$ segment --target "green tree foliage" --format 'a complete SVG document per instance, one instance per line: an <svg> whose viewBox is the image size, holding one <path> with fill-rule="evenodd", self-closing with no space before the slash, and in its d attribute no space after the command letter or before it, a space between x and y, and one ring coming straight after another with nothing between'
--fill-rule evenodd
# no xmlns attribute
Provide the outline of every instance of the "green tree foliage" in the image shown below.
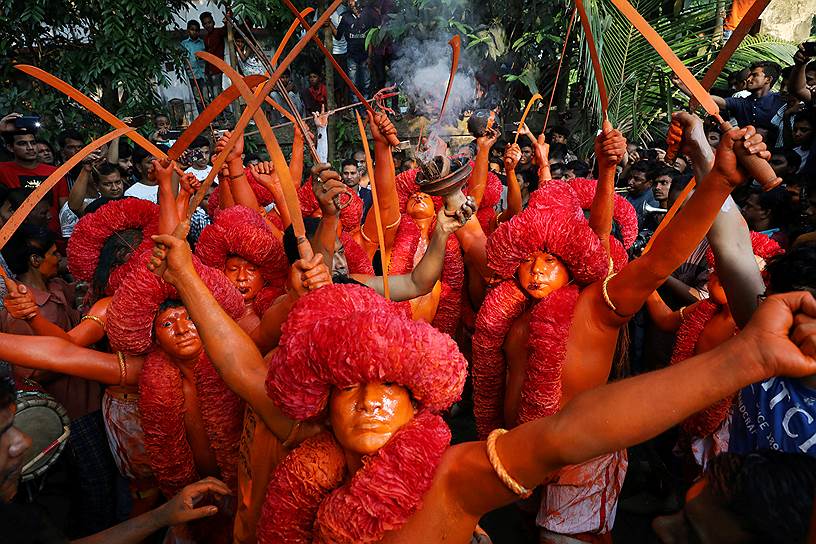
<svg viewBox="0 0 816 544"><path fill-rule="evenodd" d="M174 67L180 66L179 37L171 32L175 28L174 15L190 2L183 0L6 0L0 6L0 44L5 54L0 64L0 75L4 89L0 96L0 111L18 111L42 114L47 122L47 128L60 124L72 124L90 129L99 128L96 120L79 107L52 90L13 68L16 63L33 64L60 77L96 99L112 112L125 115L145 112L157 105L156 85L164 84L163 68L167 62Z"/></svg>

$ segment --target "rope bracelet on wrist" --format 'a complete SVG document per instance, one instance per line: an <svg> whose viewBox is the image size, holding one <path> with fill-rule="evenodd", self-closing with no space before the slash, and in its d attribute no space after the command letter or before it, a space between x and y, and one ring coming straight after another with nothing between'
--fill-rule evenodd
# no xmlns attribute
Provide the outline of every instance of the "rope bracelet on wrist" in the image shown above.
<svg viewBox="0 0 816 544"><path fill-rule="evenodd" d="M493 469L497 476L510 491L522 498L527 498L532 494L533 490L527 489L510 476L499 459L495 444L498 437L508 432L506 429L496 428L488 436L486 443L487 454Z"/></svg>

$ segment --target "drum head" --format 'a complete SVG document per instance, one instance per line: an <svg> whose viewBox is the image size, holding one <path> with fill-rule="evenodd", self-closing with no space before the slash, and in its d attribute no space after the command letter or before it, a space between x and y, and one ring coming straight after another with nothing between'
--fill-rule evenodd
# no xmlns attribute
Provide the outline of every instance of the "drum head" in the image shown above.
<svg viewBox="0 0 816 544"><path fill-rule="evenodd" d="M18 391L17 412L15 418L15 427L29 436L32 441L32 446L24 456L23 467L43 451L54 443L64 432L64 427L69 426L70 422L64 407L48 395L40 392ZM22 482L29 481L43 474L57 459L64 449L67 441L63 441L22 473Z"/></svg>

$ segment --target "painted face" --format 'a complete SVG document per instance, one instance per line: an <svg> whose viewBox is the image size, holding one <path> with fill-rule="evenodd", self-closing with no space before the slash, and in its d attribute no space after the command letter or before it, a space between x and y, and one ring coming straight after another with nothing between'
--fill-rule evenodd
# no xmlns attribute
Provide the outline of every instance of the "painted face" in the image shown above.
<svg viewBox="0 0 816 544"><path fill-rule="evenodd" d="M551 293L570 282L569 272L562 262L555 256L542 251L535 251L518 268L518 279L521 286L532 298L543 299Z"/></svg>
<svg viewBox="0 0 816 544"><path fill-rule="evenodd" d="M813 140L813 127L808 119L800 119L795 122L792 133L793 143L798 146L808 146Z"/></svg>
<svg viewBox="0 0 816 544"><path fill-rule="evenodd" d="M226 261L224 269L224 273L229 280L239 291L243 297L245 302L252 301L261 289L263 288L264 282L261 272L258 266L239 256L234 255L229 257Z"/></svg>
<svg viewBox="0 0 816 544"><path fill-rule="evenodd" d="M430 196L421 192L416 192L409 197L406 206L406 212L413 220L419 220L432 218L435 214L435 208L432 200Z"/></svg>
<svg viewBox="0 0 816 544"><path fill-rule="evenodd" d="M173 359L180 360L191 360L197 358L203 347L195 325L188 315L186 308L182 307L169 307L158 313L154 322L156 340L161 348Z"/></svg>
<svg viewBox="0 0 816 544"><path fill-rule="evenodd" d="M99 177L98 189L102 197L117 199L122 197L124 190L123 181L121 175L117 170L113 172Z"/></svg>
<svg viewBox="0 0 816 544"><path fill-rule="evenodd" d="M672 181L671 177L666 175L657 177L654 181L653 188L653 192L655 199L659 201L663 201L667 200Z"/></svg>
<svg viewBox="0 0 816 544"><path fill-rule="evenodd" d="M396 384L369 383L359 384L344 388L334 388L329 401L330 422L335 436L340 444L345 450L362 455L372 454L385 445L394 433L413 418L415 411L407 389Z"/></svg>
<svg viewBox="0 0 816 544"><path fill-rule="evenodd" d="M631 171L627 184L628 182L629 193L636 196L641 194L650 188L651 184L647 179L645 172L639 171Z"/></svg>
<svg viewBox="0 0 816 544"><path fill-rule="evenodd" d="M745 530L740 527L739 523L724 507L722 503L711 491L707 480L703 478L690 487L686 495L686 500L683 509L673 515L657 517L652 523L652 527L662 543L669 544L736 544L756 541Z"/></svg>
<svg viewBox="0 0 816 544"><path fill-rule="evenodd" d="M342 180L345 185L349 187L356 187L360 181L360 177L358 167L355 165L349 164L342 167Z"/></svg>
<svg viewBox="0 0 816 544"><path fill-rule="evenodd" d="M54 160L54 157L52 152L48 145L41 143L37 143L37 158L39 162L47 164L53 164Z"/></svg>
<svg viewBox="0 0 816 544"><path fill-rule="evenodd" d="M28 162L37 160L37 145L33 134L25 134L23 135L17 135L13 136L13 144L11 147L11 151L17 160Z"/></svg>
<svg viewBox="0 0 816 544"><path fill-rule="evenodd" d="M65 138L65 144L61 150L61 154L64 162L66 161L75 155L79 151L83 148L83 143L81 140L77 140L70 138Z"/></svg>
<svg viewBox="0 0 816 544"><path fill-rule="evenodd" d="M25 452L31 447L32 441L28 436L14 427L14 419L16 412L16 405L12 403L4 409L0 410L0 503L9 503L14 497L17 491Z"/></svg>

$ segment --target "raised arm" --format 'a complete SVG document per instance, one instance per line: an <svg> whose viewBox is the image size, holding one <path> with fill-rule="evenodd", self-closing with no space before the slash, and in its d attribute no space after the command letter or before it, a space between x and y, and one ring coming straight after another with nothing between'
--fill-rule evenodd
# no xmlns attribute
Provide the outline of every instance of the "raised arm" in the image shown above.
<svg viewBox="0 0 816 544"><path fill-rule="evenodd" d="M322 218L311 243L314 252L323 255L324 262L328 269L332 271L339 221L339 211L335 202L335 197L339 197L347 188L336 171L332 170L330 164L321 164L312 168L312 189L321 210Z"/></svg>
<svg viewBox="0 0 816 544"><path fill-rule="evenodd" d="M295 428L295 422L285 417L266 394L264 385L267 372L267 365L250 336L242 330L240 326L226 314L193 268L190 249L186 242L168 235L160 235L153 238L157 242L149 268L176 287L183 302L195 324L209 358L227 385L256 411L270 430L281 440L286 440Z"/></svg>
<svg viewBox="0 0 816 544"><path fill-rule="evenodd" d="M376 186L377 197L384 234L386 252L390 251L395 238L401 215L395 181L395 173L391 147L388 141L389 135L396 134L396 130L386 115L378 112L373 118L369 113L368 121L374 142L374 179L370 181ZM377 251L378 240L375 213L369 213L362 230L364 239L374 241L367 244L366 249L370 257Z"/></svg>
<svg viewBox="0 0 816 544"><path fill-rule="evenodd" d="M608 296L616 308L614 313L610 311L603 314L610 324L617 326L624 322L642 306L646 299L691 253L709 229L723 203L733 188L744 182L748 176L739 164L734 148L738 146L751 153L767 159L769 155L761 138L751 126L740 129L734 129L723 135L717 154L713 170L698 186L696 191L681 210L656 239L650 252L628 264L608 282Z"/></svg>
<svg viewBox="0 0 816 544"><path fill-rule="evenodd" d="M748 227L739 209L730 195L723 204L706 237L711 246L717 263L717 271L729 302L729 307L738 326L744 326L757 306L758 295L764 293L765 286L755 260ZM673 115L673 125L679 126L683 130L679 150L691 160L696 179L702 179L710 173L715 158L705 134L702 121L699 117L683 112Z"/></svg>
<svg viewBox="0 0 816 544"><path fill-rule="evenodd" d="M95 150L82 164L81 169L68 196L68 206L71 211L80 218L83 214L85 205L84 202L93 167L92 157L99 152Z"/></svg>
<svg viewBox="0 0 816 544"><path fill-rule="evenodd" d="M395 301L410 300L429 293L440 278L443 268L448 236L461 227L461 223L454 217L447 216L444 208L438 212L436 224L426 251L422 258L410 274L389 277L390 298ZM371 276L354 274L353 278L384 295L384 285L382 276ZM475 205L470 199L470 214L475 210Z"/></svg>
<svg viewBox="0 0 816 544"><path fill-rule="evenodd" d="M489 167L490 150L496 142L499 136L499 132L492 127L492 114L486 128L485 133L476 139L477 145L477 151L474 161L474 166L468 182L468 195L472 197L475 201L477 208L480 204L486 190Z"/></svg>
<svg viewBox="0 0 816 544"><path fill-rule="evenodd" d="M164 233L172 233L179 221L178 210L176 206L176 197L173 192L172 183L172 175L175 167L175 163L167 159L159 159L153 161L153 173L158 183L159 225L159 232Z"/></svg>
<svg viewBox="0 0 816 544"><path fill-rule="evenodd" d="M609 238L611 233L614 202L614 188L616 168L626 152L627 145L626 140L619 131L605 126L603 132L595 138L595 153L599 168L598 182L595 195L591 204L589 221L589 225L601 241L608 255L610 253Z"/></svg>
<svg viewBox="0 0 816 544"><path fill-rule="evenodd" d="M226 161L230 180L230 190L235 204L242 205L257 211L259 205L255 194L250 185L245 173L244 166L241 157L244 147L244 139L242 135L238 140L234 147L230 150ZM231 136L231 132L225 132L216 144L216 153L220 154Z"/></svg>
<svg viewBox="0 0 816 544"><path fill-rule="evenodd" d="M507 208L500 213L498 217L498 222L500 223L508 220L520 212L522 207L521 189L516 174L516 168L521 156L520 147L516 144L508 144L504 154L504 162L507 184Z"/></svg>
<svg viewBox="0 0 816 544"><path fill-rule="evenodd" d="M560 467L584 462L597 456L635 445L651 438L718 400L724 398L749 385L777 375L801 377L816 373L816 336L813 331L816 323L816 301L810 294L798 292L771 297L755 314L750 324L736 337L707 352L666 368L591 389L577 396L557 414L521 425L498 438L496 446L498 456L508 473L523 486L532 489ZM477 515L516 500L496 477L487 459L483 443L469 443L458 447L462 450L454 460L460 468L450 470L449 489L458 496L466 512Z"/></svg>
<svg viewBox="0 0 816 544"><path fill-rule="evenodd" d="M666 332L676 332L681 326L685 312L690 311L690 307L681 308L681 310L675 311L667 306L656 290L647 299L646 303L647 309L652 320L659 330Z"/></svg>
<svg viewBox="0 0 816 544"><path fill-rule="evenodd" d="M789 82L789 93L810 105L813 98L812 94L806 83L806 79L805 74L806 70L806 66L811 58L806 54L804 44L799 44L797 52L794 57L794 66L791 72Z"/></svg>
<svg viewBox="0 0 816 544"><path fill-rule="evenodd" d="M273 200L275 204L275 208L280 216L284 231L291 223L291 218L280 183L278 176L271 161L261 162L256 165L250 165L250 170L257 181L260 184L272 193Z"/></svg>

